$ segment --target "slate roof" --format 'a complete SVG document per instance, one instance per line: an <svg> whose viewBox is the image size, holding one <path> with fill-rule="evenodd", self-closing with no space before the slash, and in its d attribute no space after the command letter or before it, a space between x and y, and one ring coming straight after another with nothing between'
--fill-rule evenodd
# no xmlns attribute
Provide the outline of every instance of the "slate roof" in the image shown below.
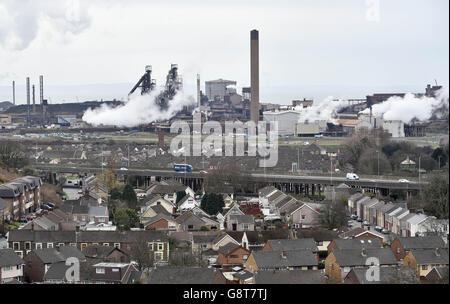
<svg viewBox="0 0 450 304"><path fill-rule="evenodd" d="M103 259L108 257L112 252L116 250L120 251L126 255L128 254L122 250L112 246L88 245L90 246L85 247L82 252L85 257L92 258Z"/></svg>
<svg viewBox="0 0 450 304"><path fill-rule="evenodd" d="M428 249L443 248L447 247L442 237L436 236L428 236L426 237L397 237L397 238L400 242L402 246L405 250L418 249Z"/></svg>
<svg viewBox="0 0 450 304"><path fill-rule="evenodd" d="M380 265L397 265L398 263L390 248L372 248L370 249L366 249L366 253L364 256L361 249L353 249L335 250L331 253L335 256L337 262L341 267L354 266L365 266L366 262L369 257L375 257L379 259Z"/></svg>
<svg viewBox="0 0 450 304"><path fill-rule="evenodd" d="M70 257L74 257L80 260L84 260L85 258L85 256L77 247L73 246L60 246L59 249L60 254L66 259Z"/></svg>
<svg viewBox="0 0 450 304"><path fill-rule="evenodd" d="M10 231L8 237L8 241L19 242L23 241L42 242L67 242L76 243L76 236L75 232L71 231L45 231L19 230L15 229Z"/></svg>
<svg viewBox="0 0 450 304"><path fill-rule="evenodd" d="M161 267L153 268L149 270L148 284L212 284L217 270L212 268L183 267L178 267L167 266Z"/></svg>
<svg viewBox="0 0 450 304"><path fill-rule="evenodd" d="M66 265L65 262L59 262L51 264L44 276L44 281L53 280L66 281L66 272L71 265ZM92 262L80 262L80 281L90 281L94 276L95 268L92 267L94 263Z"/></svg>
<svg viewBox="0 0 450 304"><path fill-rule="evenodd" d="M233 243L227 243L226 245L219 247L218 252L224 254L222 255L227 255L234 251L236 249L240 247L241 246Z"/></svg>
<svg viewBox="0 0 450 304"><path fill-rule="evenodd" d="M4 200L0 197L0 211L4 210L4 209L8 208L9 204Z"/></svg>
<svg viewBox="0 0 450 304"><path fill-rule="evenodd" d="M65 259L63 255L56 250L56 248L43 248L45 249L40 249L32 250L39 258L44 264L51 264L53 263L65 261Z"/></svg>
<svg viewBox="0 0 450 304"><path fill-rule="evenodd" d="M281 251L302 250L310 250L313 252L317 252L318 248L313 238L301 238L297 239L287 239L269 240L268 242L273 251Z"/></svg>
<svg viewBox="0 0 450 304"><path fill-rule="evenodd" d="M365 231L363 228L359 227L358 227L351 230L344 232L340 234L339 233L339 238L345 239L348 238L352 238L357 235Z"/></svg>
<svg viewBox="0 0 450 304"><path fill-rule="evenodd" d="M96 206L94 207L90 207L88 212L89 216L96 216L109 217L109 215L108 208L105 206Z"/></svg>
<svg viewBox="0 0 450 304"><path fill-rule="evenodd" d="M411 252L419 265L430 264L443 264L448 265L449 263L449 250L447 249L441 248L439 249L438 250L438 254L436 254L436 249L415 249L411 250Z"/></svg>
<svg viewBox="0 0 450 304"><path fill-rule="evenodd" d="M13 266L20 265L24 264L24 261L11 249L0 249L0 267Z"/></svg>
<svg viewBox="0 0 450 304"><path fill-rule="evenodd" d="M316 230L316 229L312 230L306 229L302 229L297 231L297 238L313 238L315 242L331 241L337 237L338 232L336 231L321 229Z"/></svg>
<svg viewBox="0 0 450 304"><path fill-rule="evenodd" d="M400 267L379 267L380 281L367 281L366 274L369 268L370 267L366 267L354 268L351 270L355 275L360 285L361 284L420 284L420 280L414 269L411 267L402 266ZM349 273L347 276L351 275Z"/></svg>
<svg viewBox="0 0 450 304"><path fill-rule="evenodd" d="M259 270L254 273L255 283L258 284L321 284L325 282L325 279L320 270Z"/></svg>
<svg viewBox="0 0 450 304"><path fill-rule="evenodd" d="M252 279L254 275L250 271L246 270L242 270L232 274L233 278L238 278L240 280L245 281L249 279Z"/></svg>
<svg viewBox="0 0 450 304"><path fill-rule="evenodd" d="M206 234L198 235L194 234L192 237L194 243L213 243L216 238L217 238L217 234Z"/></svg>
<svg viewBox="0 0 450 304"><path fill-rule="evenodd" d="M265 187L259 190L259 195L264 197L277 190L279 190L276 187L272 186L268 186L266 187Z"/></svg>
<svg viewBox="0 0 450 304"><path fill-rule="evenodd" d="M295 251L288 251L284 252L284 257L282 257L283 253L280 251L253 251L252 253L258 267L262 269L281 268L291 267L312 266L317 266L318 264L314 254L309 250L299 250Z"/></svg>
<svg viewBox="0 0 450 304"><path fill-rule="evenodd" d="M352 239L334 239L335 242L339 250L352 249L358 249L358 250L363 248L367 249L372 248L382 248L383 246L381 242L378 238L374 237L374 238Z"/></svg>

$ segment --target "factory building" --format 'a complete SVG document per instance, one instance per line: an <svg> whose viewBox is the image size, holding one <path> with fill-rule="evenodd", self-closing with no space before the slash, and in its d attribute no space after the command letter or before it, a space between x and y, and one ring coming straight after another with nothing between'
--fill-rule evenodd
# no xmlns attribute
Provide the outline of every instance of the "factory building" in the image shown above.
<svg viewBox="0 0 450 304"><path fill-rule="evenodd" d="M405 127L404 123L400 120L384 120L383 123L382 128L386 131L391 134L392 137L397 138L405 137Z"/></svg>
<svg viewBox="0 0 450 304"><path fill-rule="evenodd" d="M225 96L229 93L233 93L232 88L236 86L237 82L230 80L219 79L215 80L207 81L205 82L206 96L208 97L209 101L217 100L221 100L223 101ZM236 93L235 91L234 89L234 93Z"/></svg>
<svg viewBox="0 0 450 304"><path fill-rule="evenodd" d="M323 134L327 129L327 123L324 119L319 121L298 123L296 129L296 136L301 137L311 137L317 135Z"/></svg>
<svg viewBox="0 0 450 304"><path fill-rule="evenodd" d="M283 136L288 135L296 135L296 126L301 114L300 112L291 110L285 111L277 111L273 112L271 111L267 111L263 112L263 117L266 122L274 122L278 123L278 131L279 135Z"/></svg>
<svg viewBox="0 0 450 304"><path fill-rule="evenodd" d="M312 99L308 99L304 98L303 100L292 100L292 107L294 108L298 106L300 106L304 108L311 107L313 105L313 101Z"/></svg>

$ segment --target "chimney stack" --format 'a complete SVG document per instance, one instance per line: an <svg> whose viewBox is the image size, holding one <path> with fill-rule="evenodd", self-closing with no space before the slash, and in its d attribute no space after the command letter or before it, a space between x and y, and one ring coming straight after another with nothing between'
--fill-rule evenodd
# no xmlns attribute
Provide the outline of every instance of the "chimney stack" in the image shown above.
<svg viewBox="0 0 450 304"><path fill-rule="evenodd" d="M32 85L32 92L33 108L33 113L37 112L36 111L35 98L35 85Z"/></svg>
<svg viewBox="0 0 450 304"><path fill-rule="evenodd" d="M259 120L259 32L256 30L252 30L251 33L251 91L250 114L251 120L257 124Z"/></svg>
<svg viewBox="0 0 450 304"><path fill-rule="evenodd" d="M41 74L39 78L40 86L40 104L42 107L43 103L43 77Z"/></svg>
<svg viewBox="0 0 450 304"><path fill-rule="evenodd" d="M27 101L27 125L29 128L30 124L30 79L28 76L26 79Z"/></svg>
<svg viewBox="0 0 450 304"><path fill-rule="evenodd" d="M200 74L197 74L197 107L200 107L201 106L201 102L200 87Z"/></svg>
<svg viewBox="0 0 450 304"><path fill-rule="evenodd" d="M13 105L15 105L15 81L12 82L13 92Z"/></svg>

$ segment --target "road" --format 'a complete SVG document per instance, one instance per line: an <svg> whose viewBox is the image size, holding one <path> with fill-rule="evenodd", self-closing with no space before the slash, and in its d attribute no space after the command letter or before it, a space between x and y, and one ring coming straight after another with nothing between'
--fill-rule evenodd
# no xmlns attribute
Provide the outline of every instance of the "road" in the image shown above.
<svg viewBox="0 0 450 304"><path fill-rule="evenodd" d="M349 180L344 177L314 176L304 176L288 174L284 175L276 174L271 174L251 173L249 176L252 181L261 182L297 183L304 184L337 185L344 182L351 186L358 186L368 188L398 189L401 190L418 190L429 183L422 181L421 183L415 182L402 183L397 180L383 179L377 179L377 177L369 178L362 178L358 180ZM203 179L205 175L198 172L176 172L170 169L138 169L120 170L115 170L115 174L124 175L149 176L174 177L183 177ZM102 170L100 167L68 167L45 165L35 165L34 168L38 170L59 173L72 173L76 174L85 173L96 173Z"/></svg>

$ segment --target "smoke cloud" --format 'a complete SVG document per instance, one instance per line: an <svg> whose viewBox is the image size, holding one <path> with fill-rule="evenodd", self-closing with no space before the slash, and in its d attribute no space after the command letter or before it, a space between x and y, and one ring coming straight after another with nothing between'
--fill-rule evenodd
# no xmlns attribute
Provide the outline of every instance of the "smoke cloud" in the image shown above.
<svg viewBox="0 0 450 304"><path fill-rule="evenodd" d="M315 100L311 107L304 108L300 105L295 107L293 110L301 112L300 117L298 121L299 123L312 122L323 120L331 122L335 122L334 118L338 110L348 105L347 101L339 99L334 101L332 96L330 96L323 100L316 103Z"/></svg>
<svg viewBox="0 0 450 304"><path fill-rule="evenodd" d="M417 119L421 121L428 120L434 115L440 116L437 110L444 108L448 108L448 90L441 89L437 94L436 98L424 96L420 97L416 97L414 94L408 93L404 97L394 96L382 103L373 105L372 110L373 115L378 115L387 120L400 120L406 123L410 123L413 119ZM370 109L366 109L359 113L370 114Z"/></svg>
<svg viewBox="0 0 450 304"><path fill-rule="evenodd" d="M85 0L67 0L63 1L45 0L23 0L19 1L15 0L0 0L0 46L8 50L14 50L18 51L26 49L36 37L41 27L47 22L53 29L62 34L70 33L75 35L80 33L90 25L91 19L87 11L89 3Z"/></svg>
<svg viewBox="0 0 450 304"><path fill-rule="evenodd" d="M95 109L88 109L84 114L82 119L86 122L94 126L105 125L112 125L120 127L134 127L140 125L149 123L160 120L167 120L176 115L176 113L182 110L184 106L195 104L195 98L192 96L185 96L182 91L178 92L173 99L169 101L168 105L169 105L168 109L162 111L155 101L161 91L160 89L156 89L149 94L136 96L131 99L122 106L111 107L104 104L100 107Z"/></svg>

